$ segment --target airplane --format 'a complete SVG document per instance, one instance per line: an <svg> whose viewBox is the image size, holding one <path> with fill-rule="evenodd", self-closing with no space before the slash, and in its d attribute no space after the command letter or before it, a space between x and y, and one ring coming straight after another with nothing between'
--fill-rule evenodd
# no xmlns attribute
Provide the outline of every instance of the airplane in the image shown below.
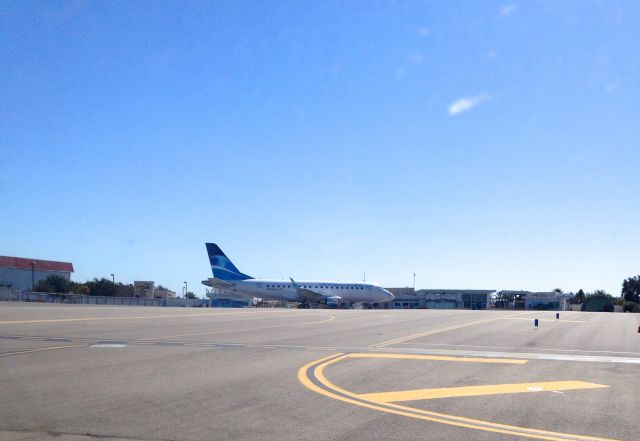
<svg viewBox="0 0 640 441"><path fill-rule="evenodd" d="M335 307L347 304L351 305L360 304L367 306L372 303L387 302L394 299L394 295L380 286L371 283L318 281L295 281L292 277L288 281L265 279L256 279L239 271L218 246L213 243L205 243L214 278L203 280L202 284L216 289L219 294L215 297L248 300L255 298L293 302L298 302L301 308L322 307L320 306Z"/></svg>

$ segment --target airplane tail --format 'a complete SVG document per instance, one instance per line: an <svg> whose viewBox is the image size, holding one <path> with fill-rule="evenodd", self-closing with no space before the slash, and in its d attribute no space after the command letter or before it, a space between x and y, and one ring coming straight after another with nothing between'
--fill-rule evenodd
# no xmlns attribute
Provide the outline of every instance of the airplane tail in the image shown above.
<svg viewBox="0 0 640 441"><path fill-rule="evenodd" d="M217 245L212 243L206 243L207 251L214 278L226 281L230 281L252 279L252 277L240 272Z"/></svg>

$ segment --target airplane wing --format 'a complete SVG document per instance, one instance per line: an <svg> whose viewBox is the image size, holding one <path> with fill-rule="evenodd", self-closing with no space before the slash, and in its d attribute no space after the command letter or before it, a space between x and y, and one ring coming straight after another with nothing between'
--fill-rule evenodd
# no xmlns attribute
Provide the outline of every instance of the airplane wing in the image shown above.
<svg viewBox="0 0 640 441"><path fill-rule="evenodd" d="M331 297L321 293L310 289L300 287L291 277L290 279L298 294L304 302L309 303L314 302L324 302ZM332 296L339 299L339 296Z"/></svg>
<svg viewBox="0 0 640 441"><path fill-rule="evenodd" d="M217 278L210 278L202 282L202 284L206 286L217 288L222 288L222 289L234 286L234 284Z"/></svg>
<svg viewBox="0 0 640 441"><path fill-rule="evenodd" d="M300 288L296 287L296 290L298 294L304 301L308 303L315 302L322 302L326 300L326 296L321 293L308 289L304 288Z"/></svg>

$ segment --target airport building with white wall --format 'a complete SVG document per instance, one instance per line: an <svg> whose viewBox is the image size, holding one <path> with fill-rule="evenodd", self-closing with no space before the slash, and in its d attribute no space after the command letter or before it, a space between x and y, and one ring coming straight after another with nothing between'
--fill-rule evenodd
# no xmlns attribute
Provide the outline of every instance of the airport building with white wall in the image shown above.
<svg viewBox="0 0 640 441"><path fill-rule="evenodd" d="M412 288L385 288L397 297L390 303L389 308L396 309L486 309L490 308L493 294L497 291L493 290L448 289L425 289L415 290Z"/></svg>
<svg viewBox="0 0 640 441"><path fill-rule="evenodd" d="M508 290L502 290L497 293L495 305L496 309L521 309L530 310L534 309L543 310L565 310L569 309L569 299L573 296L569 294L554 292L539 292Z"/></svg>
<svg viewBox="0 0 640 441"><path fill-rule="evenodd" d="M134 281L134 298L157 299L161 299L165 300L170 299L176 299L176 293L172 291L166 289L162 289L155 286L155 281Z"/></svg>
<svg viewBox="0 0 640 441"><path fill-rule="evenodd" d="M57 275L69 280L72 272L74 272L73 264L69 262L56 261L37 259L6 256L0 256L0 287L10 288L17 291L31 291L34 285L51 275Z"/></svg>

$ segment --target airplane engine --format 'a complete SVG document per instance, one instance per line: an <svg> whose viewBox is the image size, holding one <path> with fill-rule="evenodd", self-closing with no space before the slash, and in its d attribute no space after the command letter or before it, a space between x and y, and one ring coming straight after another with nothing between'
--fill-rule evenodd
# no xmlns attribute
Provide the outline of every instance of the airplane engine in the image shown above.
<svg viewBox="0 0 640 441"><path fill-rule="evenodd" d="M339 296L332 296L326 298L325 303L326 305L331 307L335 307L339 306L342 300L343 299Z"/></svg>

